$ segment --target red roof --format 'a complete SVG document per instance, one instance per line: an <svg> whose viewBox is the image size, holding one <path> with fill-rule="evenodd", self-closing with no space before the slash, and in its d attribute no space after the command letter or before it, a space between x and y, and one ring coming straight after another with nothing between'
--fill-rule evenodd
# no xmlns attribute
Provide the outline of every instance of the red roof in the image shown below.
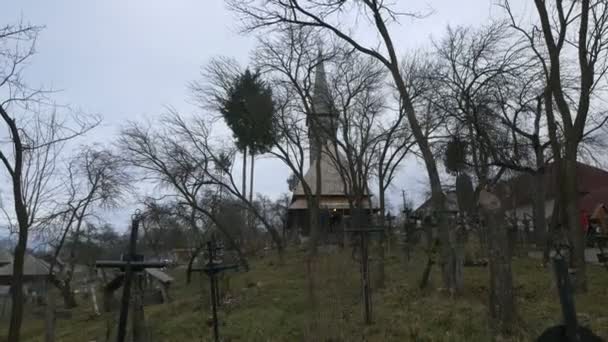
<svg viewBox="0 0 608 342"><path fill-rule="evenodd" d="M579 193L583 196L592 192L598 191L598 189L608 189L608 171L579 162L577 165L577 173ZM512 198L510 205L518 206L532 203L533 199L535 176L525 173L506 181L511 190ZM556 197L556 172L554 163L547 165L543 179L545 186L547 200ZM594 210L591 207L590 211Z"/></svg>
<svg viewBox="0 0 608 342"><path fill-rule="evenodd" d="M589 165L578 162L577 165L578 188L581 195L579 204L580 208L592 213L598 203L603 203L608 205L608 171ZM535 187L536 177L528 173L522 173L503 182L509 190L509 195L506 195L506 207L509 209L532 204ZM546 166L544 177L542 178L545 185L545 199L551 199L556 197L556 174L555 165L552 163ZM430 209L430 199L429 199L415 211Z"/></svg>

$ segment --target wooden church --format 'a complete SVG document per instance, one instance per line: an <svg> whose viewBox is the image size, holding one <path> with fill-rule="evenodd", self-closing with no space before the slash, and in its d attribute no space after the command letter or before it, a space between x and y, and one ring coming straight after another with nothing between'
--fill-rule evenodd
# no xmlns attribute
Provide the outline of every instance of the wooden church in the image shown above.
<svg viewBox="0 0 608 342"><path fill-rule="evenodd" d="M307 121L308 137L310 142L309 157L309 166L304 178L314 197L317 191L316 187L317 183L316 163L320 153L321 184L319 205L320 209L320 242L333 243L343 241L343 230L348 227L351 215L349 203L349 196L345 189L345 183L339 170L346 169L338 167L340 161L346 162L346 158L340 155L336 159L336 143L338 126L337 114L329 90L323 61L315 68L315 80L313 86L313 92L312 105L314 118L309 117ZM291 232L296 232L301 236L307 237L310 231L308 203L302 182L298 182L293 192L291 202L288 211L288 227ZM371 197L367 191L363 202L364 216L367 220L372 212ZM321 141L320 148L314 142L318 133Z"/></svg>

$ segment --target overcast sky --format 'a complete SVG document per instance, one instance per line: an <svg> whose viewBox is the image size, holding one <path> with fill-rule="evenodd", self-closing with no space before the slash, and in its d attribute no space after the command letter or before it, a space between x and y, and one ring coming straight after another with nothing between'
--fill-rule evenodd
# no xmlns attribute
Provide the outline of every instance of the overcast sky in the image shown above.
<svg viewBox="0 0 608 342"><path fill-rule="evenodd" d="M45 85L61 91L55 96L58 101L104 116L103 126L90 135L90 140L113 142L120 127L127 120L150 118L162 114L164 107L170 105L185 113L197 110L188 101L187 83L198 78L200 67L215 55L231 56L246 64L255 38L240 36L234 17L220 0L100 0L96 1L58 0L4 0L0 14L0 24L13 23L22 18L27 22L46 27L39 38L36 55L26 73L26 78L31 85ZM502 14L502 10L493 5L496 0L428 0L407 2L418 3L418 9L432 8L435 14L422 21L404 21L401 25L393 27L394 40L401 55L428 43L431 36L438 37L445 31L447 25L478 25ZM258 191L273 197L288 190L285 180L290 172L277 161L264 160L257 163L257 175L255 187ZM396 181L390 197L396 205L402 188L416 203L420 203L427 179L420 162L409 160ZM107 213L115 222L127 214Z"/></svg>

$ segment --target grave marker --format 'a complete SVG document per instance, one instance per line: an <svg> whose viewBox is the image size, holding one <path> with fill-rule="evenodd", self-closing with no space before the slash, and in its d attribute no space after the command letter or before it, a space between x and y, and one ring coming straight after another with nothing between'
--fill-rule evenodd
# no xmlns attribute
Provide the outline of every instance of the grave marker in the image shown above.
<svg viewBox="0 0 608 342"><path fill-rule="evenodd" d="M360 269L361 275L362 289L364 304L364 318L365 324L372 324L372 307L371 296L372 298L369 275L369 251L368 234L376 232L384 233L384 228L372 228L346 229L345 232L349 232L359 236L360 240L360 259L359 261L361 265Z"/></svg>
<svg viewBox="0 0 608 342"><path fill-rule="evenodd" d="M224 249L223 245L216 245L215 240L212 239L207 242L207 251L208 261L205 267L192 269L193 272L204 272L209 277L210 285L212 308L213 330L215 342L219 342L219 324L217 314L217 308L219 304L219 292L216 275L227 270L236 269L240 266L237 264L232 264L222 265L220 261L216 260L217 254L215 253Z"/></svg>
<svg viewBox="0 0 608 342"><path fill-rule="evenodd" d="M126 328L129 310L129 305L131 301L131 285L135 276L135 281L140 282L141 280L140 274L147 268L161 268L166 266L166 263L158 262L145 262L142 255L137 254L137 248L138 229L142 216L138 210L132 218L132 222L128 253L123 256L122 260L102 260L96 262L96 268L119 268L124 274L123 287L123 291L120 310L120 315L117 334L117 342L124 342L126 337ZM133 340L138 342L141 338L140 324L143 317L143 308L140 296L136 296L134 303L134 316L132 320L133 326Z"/></svg>
<svg viewBox="0 0 608 342"><path fill-rule="evenodd" d="M570 272L568 266L568 256L571 247L566 244L555 246L556 254L553 260L557 286L561 309L564 323L556 326L551 327L545 330L537 340L537 342L599 342L603 340L597 336L589 329L578 324L574 300L573 289L570 279Z"/></svg>

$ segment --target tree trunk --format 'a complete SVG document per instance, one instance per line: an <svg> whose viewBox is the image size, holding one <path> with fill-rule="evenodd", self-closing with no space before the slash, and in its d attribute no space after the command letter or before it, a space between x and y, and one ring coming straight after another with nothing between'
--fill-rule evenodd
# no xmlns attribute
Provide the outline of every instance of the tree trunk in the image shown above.
<svg viewBox="0 0 608 342"><path fill-rule="evenodd" d="M319 212L318 203L316 199L310 202L314 203L309 212L309 228L308 253L306 258L308 302L310 306L310 324L311 340L315 339L319 323L318 310L318 299L316 295L316 275L318 270L317 263L317 248L319 232Z"/></svg>
<svg viewBox="0 0 608 342"><path fill-rule="evenodd" d="M55 342L55 328L56 320L55 303L55 299L54 295L50 292L50 287L47 283L46 296L45 321L45 342Z"/></svg>
<svg viewBox="0 0 608 342"><path fill-rule="evenodd" d="M318 148L315 166L316 177L315 192L313 199L309 203L310 208L309 227L309 249L306 261L307 265L308 291L311 318L310 323L310 329L313 339L317 337L320 317L318 308L319 304L316 294L316 275L318 270L317 259L317 250L320 231L320 200L322 192L321 157L322 155L320 138L317 133L314 143Z"/></svg>
<svg viewBox="0 0 608 342"><path fill-rule="evenodd" d="M543 263L545 264L549 261L550 251L553 244L553 239L556 231L560 225L564 220L564 207L563 202L564 194L564 190L562 186L563 175L562 150L560 140L558 136L558 128L553 109L553 99L551 87L548 84L544 91L543 95L545 106L545 111L547 119L547 128L554 160L553 165L553 173L555 177L553 185L555 190L555 196L550 228L549 227L543 254Z"/></svg>
<svg viewBox="0 0 608 342"><path fill-rule="evenodd" d="M547 225L546 221L545 198L545 171L538 171L533 175L534 199L534 203L533 201L534 208L533 212L535 240L536 246L545 246L547 237Z"/></svg>
<svg viewBox="0 0 608 342"><path fill-rule="evenodd" d="M77 307L77 302L69 281L64 281L66 282L62 282L62 287L61 285L60 289L64 302L65 306L67 309L71 309Z"/></svg>
<svg viewBox="0 0 608 342"><path fill-rule="evenodd" d="M422 275L419 287L421 289L425 289L429 282L432 267L435 262L435 256L437 247L439 243L438 239L433 239L431 229L433 229L429 227L425 228L427 243L427 262L424 270Z"/></svg>
<svg viewBox="0 0 608 342"><path fill-rule="evenodd" d="M249 180L250 184L249 189L249 201L252 205L253 203L253 186L254 166L255 156L252 151L251 154L250 178ZM254 229L254 219L252 214L250 210L248 210L247 213L247 225L248 225L250 229ZM245 197L248 194L244 194Z"/></svg>
<svg viewBox="0 0 608 342"><path fill-rule="evenodd" d="M548 265L550 257L551 250L555 243L556 243L555 239L558 235L564 229L561 225L564 215L565 217L562 207L561 201L555 198L552 210L552 214L550 222L548 228L547 235L543 252L543 265Z"/></svg>
<svg viewBox="0 0 608 342"><path fill-rule="evenodd" d="M456 234L454 229L450 230L446 218L444 196L441 192L441 199L436 201L439 203L435 205L434 208L444 208L440 210L436 210L439 234L439 238L441 246L441 256L442 276L444 288L453 295L462 291L463 282L462 273L462 266L463 258L459 257Z"/></svg>
<svg viewBox="0 0 608 342"><path fill-rule="evenodd" d="M385 248L387 231L385 225L385 196L383 186L384 184L382 175L380 175L379 188L380 224L383 230L382 234L380 238L378 267L376 283L376 288L384 288L385 284Z"/></svg>
<svg viewBox="0 0 608 342"><path fill-rule="evenodd" d="M247 180L247 147L245 147L243 151L243 157L242 176L242 190L243 198L247 196L246 188Z"/></svg>
<svg viewBox="0 0 608 342"><path fill-rule="evenodd" d="M250 203L253 203L253 190L254 174L254 170L255 156L253 152L251 154L251 158L250 177L249 198Z"/></svg>
<svg viewBox="0 0 608 342"><path fill-rule="evenodd" d="M540 117L538 117L536 121L535 128L536 132L534 144L535 148L535 159L537 172L534 175L534 210L533 212L535 240L536 246L545 246L547 238L547 228L545 202L546 200L545 177L546 173L545 166L545 159L543 149L538 138L539 123ZM540 108L536 115L541 116Z"/></svg>
<svg viewBox="0 0 608 342"><path fill-rule="evenodd" d="M200 253L204 247L204 244L200 244L200 245L196 247L189 259L186 271L186 284L190 284L191 283L192 271L194 261L196 258Z"/></svg>
<svg viewBox="0 0 608 342"><path fill-rule="evenodd" d="M490 293L489 303L491 328L495 337L506 335L510 335L513 331L515 320L515 307L512 278L511 261L511 257L509 253L507 226L505 219L505 210L500 200L493 194L485 190L482 190L479 201L486 220L488 235L489 259Z"/></svg>
<svg viewBox="0 0 608 342"><path fill-rule="evenodd" d="M580 213L578 205L577 166L577 155L576 146L569 145L566 150L563 184L564 188L564 203L567 215L569 238L573 248L573 252L571 256L571 267L576 270L576 275L574 281L574 286L577 291L586 292L587 288L585 252L585 243L584 234L580 222Z"/></svg>
<svg viewBox="0 0 608 342"><path fill-rule="evenodd" d="M377 13L374 18L377 29L385 43L390 62L387 66L392 76L400 95L401 104L405 111L411 131L414 137L424 161L429 178L432 196L432 209L439 214L438 219L442 252L442 267L444 283L444 287L453 292L462 290L456 285L462 283L462 279L457 279L456 270L452 266L457 263L455 251L450 240L449 228L447 227L443 213L445 210L445 200L435 157L430 147L428 139L423 130L418 119L405 82L400 71L399 64L399 60L395 51L391 36L381 15Z"/></svg>
<svg viewBox="0 0 608 342"><path fill-rule="evenodd" d="M94 285L89 285L89 291L91 296L93 307L93 309L96 315L99 316L100 314L99 306L97 300L97 295L94 287L92 286Z"/></svg>
<svg viewBox="0 0 608 342"><path fill-rule="evenodd" d="M54 276L50 276L51 281L54 286L58 289L62 297L64 302L64 306L69 309L76 307L77 305L76 299L71 287L71 280L61 280Z"/></svg>
<svg viewBox="0 0 608 342"><path fill-rule="evenodd" d="M23 229L20 222L19 237L18 242L14 252L13 273L11 281L11 300L12 302L11 317L8 337L8 341L17 342L20 340L20 332L22 324L24 300L23 285L23 274L24 262L28 232L27 224Z"/></svg>

